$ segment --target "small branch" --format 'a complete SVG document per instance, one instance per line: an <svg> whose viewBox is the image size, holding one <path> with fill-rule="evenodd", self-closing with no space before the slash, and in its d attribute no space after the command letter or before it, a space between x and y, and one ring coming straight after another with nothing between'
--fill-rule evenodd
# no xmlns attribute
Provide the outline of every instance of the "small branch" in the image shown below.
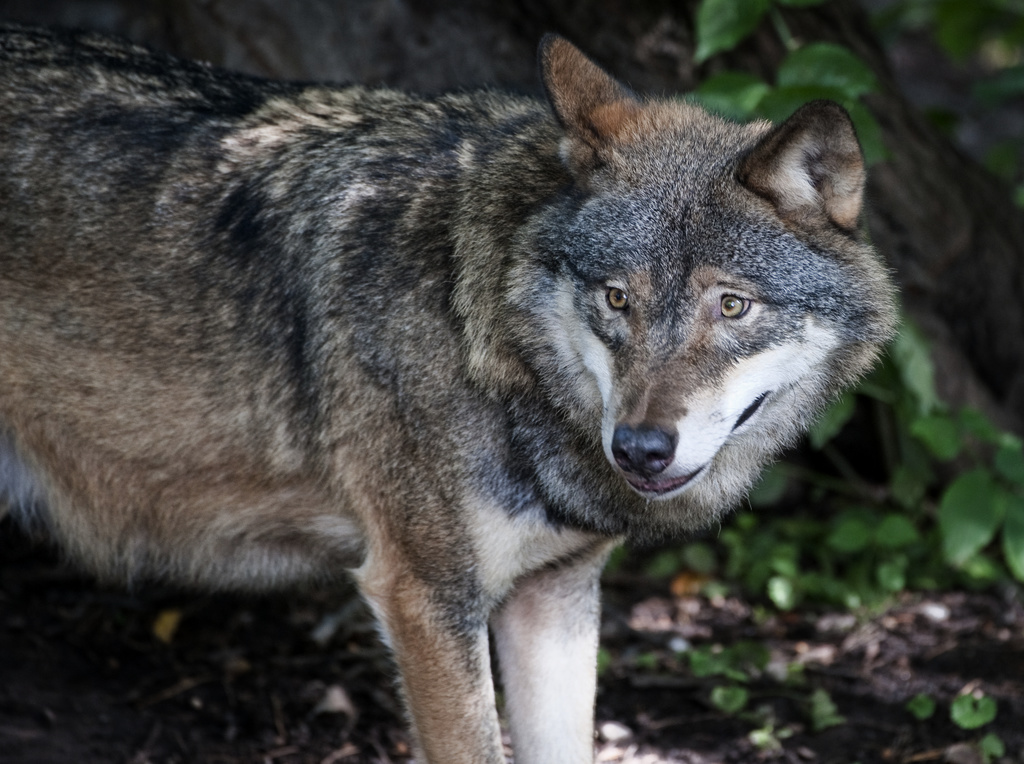
<svg viewBox="0 0 1024 764"><path fill-rule="evenodd" d="M792 52L800 47L799 42L795 39L790 30L777 6L773 4L769 11L769 15L776 32L787 51Z"/></svg>

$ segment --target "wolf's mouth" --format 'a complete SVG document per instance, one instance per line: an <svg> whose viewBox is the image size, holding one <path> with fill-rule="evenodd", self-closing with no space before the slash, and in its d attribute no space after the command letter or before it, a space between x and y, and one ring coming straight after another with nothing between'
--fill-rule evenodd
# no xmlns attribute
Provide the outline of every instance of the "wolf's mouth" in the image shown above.
<svg viewBox="0 0 1024 764"><path fill-rule="evenodd" d="M647 480L632 476L626 478L629 485L639 492L646 495L663 495L675 490L690 482L694 478L703 471L704 465L689 474L672 478L660 480L649 479Z"/></svg>

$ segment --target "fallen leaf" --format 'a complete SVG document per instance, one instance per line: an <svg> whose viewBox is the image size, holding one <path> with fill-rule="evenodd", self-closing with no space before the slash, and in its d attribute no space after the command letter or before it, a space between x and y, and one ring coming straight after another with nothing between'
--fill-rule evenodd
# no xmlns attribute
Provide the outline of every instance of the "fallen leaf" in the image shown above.
<svg viewBox="0 0 1024 764"><path fill-rule="evenodd" d="M180 623L182 616L181 610L172 608L160 611L153 623L152 628L153 635L161 642L165 644L171 643Z"/></svg>

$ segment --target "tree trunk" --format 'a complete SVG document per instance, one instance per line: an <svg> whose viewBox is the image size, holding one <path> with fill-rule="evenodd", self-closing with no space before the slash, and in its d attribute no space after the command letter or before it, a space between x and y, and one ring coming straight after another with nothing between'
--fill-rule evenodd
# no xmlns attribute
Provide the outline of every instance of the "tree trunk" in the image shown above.
<svg viewBox="0 0 1024 764"><path fill-rule="evenodd" d="M766 23L738 49L698 67L692 63L694 0L637 4L614 0L584 3L567 0L463 0L454 4L414 0L380 3L373 0L298 0L282 5L272 0L192 0L147 4L124 0L9 0L3 14L12 19L105 28L181 55L267 76L383 84L424 91L485 85L538 93L534 51L541 34L554 30L575 41L618 77L640 91L687 92L706 75L725 68L751 71L769 81L786 51L771 23ZM907 310L933 340L940 393L952 403L970 403L990 411L1005 426L1020 430L1024 409L1024 214L1013 204L1009 190L946 139L900 95L863 9L853 0L837 0L818 7L786 11L784 19L797 40L840 42L862 57L878 74L882 90L866 100L882 129L891 159L872 167L869 183L869 225L873 240L896 271Z"/></svg>

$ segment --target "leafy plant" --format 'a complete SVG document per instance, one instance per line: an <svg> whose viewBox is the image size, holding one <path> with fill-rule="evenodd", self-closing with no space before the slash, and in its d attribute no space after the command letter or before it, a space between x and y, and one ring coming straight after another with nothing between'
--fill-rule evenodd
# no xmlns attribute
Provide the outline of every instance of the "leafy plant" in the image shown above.
<svg viewBox="0 0 1024 764"><path fill-rule="evenodd" d="M993 721L997 714L997 705L994 700L984 695L964 694L956 698L951 705L950 712L950 719L959 727L966 730L976 729Z"/></svg>
<svg viewBox="0 0 1024 764"><path fill-rule="evenodd" d="M778 21L776 6L805 7L823 4L826 0L704 0L698 9L696 19L697 48L695 54L696 60L699 64L715 54L732 48L758 27L765 15L770 14Z"/></svg>
<svg viewBox="0 0 1024 764"><path fill-rule="evenodd" d="M1001 739L993 733L989 733L980 740L978 747L986 764L996 759L1003 757L1006 753L1006 749L1005 745Z"/></svg>
<svg viewBox="0 0 1024 764"><path fill-rule="evenodd" d="M778 33L790 52L778 68L774 86L748 74L729 71L721 72L706 79L693 95L705 108L742 121L758 117L781 122L807 101L824 98L837 101L846 107L854 121L868 164L884 159L886 154L877 122L860 102L861 97L877 89L877 81L870 68L845 47L830 43L815 43L800 47L789 32L779 11L780 6L802 7L821 4L822 0L704 0L698 8L696 22L697 47L695 57L698 63L739 43L757 28L766 15L771 18Z"/></svg>
<svg viewBox="0 0 1024 764"><path fill-rule="evenodd" d="M745 707L749 699L749 692L745 688L734 685L725 685L723 686L717 686L711 691L710 699L713 706L724 713L732 715L737 713Z"/></svg>
<svg viewBox="0 0 1024 764"><path fill-rule="evenodd" d="M812 729L816 732L845 723L845 718L838 713L838 709L825 689L818 688L813 691L809 699L809 713Z"/></svg>
<svg viewBox="0 0 1024 764"><path fill-rule="evenodd" d="M698 10L696 20L697 46L694 58L701 63L714 54L731 48L756 29L764 15L771 6L770 0L704 0Z"/></svg>
<svg viewBox="0 0 1024 764"><path fill-rule="evenodd" d="M974 70L980 69L987 73L973 88L971 111L977 113L998 108L1024 95L1024 64L1021 60L1021 51L1024 44L1024 7L1016 0L901 0L889 4L876 18L876 24L884 36L894 38L903 32L928 33L955 63L965 64L969 62ZM993 143L983 161L993 173L1015 185L1014 195L1018 205L1024 206L1024 141L1019 136ZM950 133L957 127L956 114L932 111L935 122Z"/></svg>
<svg viewBox="0 0 1024 764"><path fill-rule="evenodd" d="M717 645L700 647L687 652L692 673L698 677L704 677L720 675L738 682L746 682L753 675L759 675L770 659L768 651L761 643L755 642L741 641L726 647Z"/></svg>
<svg viewBox="0 0 1024 764"><path fill-rule="evenodd" d="M882 32L891 35L906 29L929 32L948 54L957 59L963 60L990 46L995 46L998 52L1007 56L1024 44L1024 8L1015 0L972 0L968 3L961 0L902 0L889 4L877 17L876 22Z"/></svg>
<svg viewBox="0 0 1024 764"><path fill-rule="evenodd" d="M777 723L772 712L766 711L753 715L762 717L760 720L761 726L754 729L748 734L748 738L759 752L771 756L779 754L783 749L782 741L794 735L794 730L791 726L776 727Z"/></svg>
<svg viewBox="0 0 1024 764"><path fill-rule="evenodd" d="M905 707L917 720L922 721L926 720L932 717L936 709L936 704L934 700L925 694L917 694L908 702Z"/></svg>
<svg viewBox="0 0 1024 764"><path fill-rule="evenodd" d="M725 550L724 576L766 596L780 609L788 610L810 599L852 608L877 602L905 588L935 588L956 584L983 585L1011 575L1024 582L1024 453L1020 439L995 427L987 418L974 410L952 411L940 403L934 391L934 375L924 338L907 322L887 359L857 390L838 401L811 431L809 441L838 474L833 476L795 464L780 464L763 478L764 489L755 489L750 502L756 507L779 502L793 483L803 484L817 500L834 506L831 517L818 514L758 517L744 513L720 533L720 548ZM857 417L862 436L873 420L878 441L870 449L884 456L884 477L863 478L836 442L846 425Z"/></svg>

